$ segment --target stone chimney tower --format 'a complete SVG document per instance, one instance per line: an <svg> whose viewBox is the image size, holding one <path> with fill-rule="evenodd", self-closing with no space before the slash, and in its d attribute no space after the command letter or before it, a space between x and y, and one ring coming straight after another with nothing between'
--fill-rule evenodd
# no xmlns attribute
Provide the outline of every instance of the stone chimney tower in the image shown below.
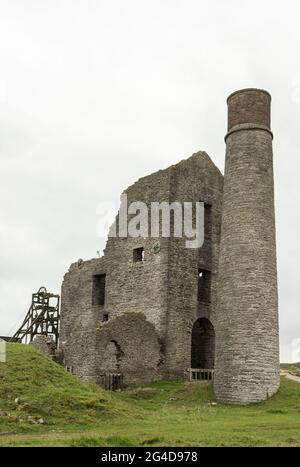
<svg viewBox="0 0 300 467"><path fill-rule="evenodd" d="M215 392L218 399L223 403L242 404L255 403L266 399L278 391L279 383L279 350L276 253L274 204L273 166L272 141L273 137L270 127L270 112L271 96L267 91L255 89L244 89L231 94L228 99L228 132L226 136L226 154L224 183L222 225L220 245L218 299L218 310L216 336Z"/></svg>

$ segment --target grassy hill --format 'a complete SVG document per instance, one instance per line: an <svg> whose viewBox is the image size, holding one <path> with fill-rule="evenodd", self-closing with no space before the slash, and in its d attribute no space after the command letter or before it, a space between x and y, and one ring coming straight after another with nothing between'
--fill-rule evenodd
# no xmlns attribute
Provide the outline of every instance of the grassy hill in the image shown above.
<svg viewBox="0 0 300 467"><path fill-rule="evenodd" d="M246 407L225 406L215 402L211 383L158 382L138 387L130 387L121 393L112 393L103 391L97 387L80 381L68 373L31 347L18 344L7 344L7 363L0 363L0 446L22 445L73 446L271 446L300 446L300 384L283 378L279 393L269 401Z"/></svg>

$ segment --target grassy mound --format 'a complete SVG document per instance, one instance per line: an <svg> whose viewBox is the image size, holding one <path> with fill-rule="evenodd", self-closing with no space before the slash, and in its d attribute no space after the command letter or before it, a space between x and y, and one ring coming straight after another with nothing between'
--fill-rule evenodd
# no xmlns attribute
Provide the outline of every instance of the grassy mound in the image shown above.
<svg viewBox="0 0 300 467"><path fill-rule="evenodd" d="M81 425L88 424L100 417L106 417L118 413L124 408L112 401L110 393L102 391L99 387L81 381L76 378L36 350L33 346L9 343L7 347L7 363L0 363L0 433L9 432L35 431L43 426L68 425Z"/></svg>
<svg viewBox="0 0 300 467"><path fill-rule="evenodd" d="M228 406L220 404L215 401L211 382L193 383L178 381L162 381L146 385L128 387L124 392L112 393L103 391L97 387L80 381L65 371L31 347L14 344L8 344L7 364L0 363L0 445L5 446L31 445L36 446L300 446L300 383L283 378L278 394L267 401L249 406ZM38 423L41 418L44 423Z"/></svg>

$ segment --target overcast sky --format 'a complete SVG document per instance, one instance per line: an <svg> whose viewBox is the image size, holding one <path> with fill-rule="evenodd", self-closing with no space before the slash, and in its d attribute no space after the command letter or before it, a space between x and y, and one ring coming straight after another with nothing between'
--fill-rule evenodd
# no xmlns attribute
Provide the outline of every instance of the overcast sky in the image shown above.
<svg viewBox="0 0 300 467"><path fill-rule="evenodd" d="M89 259L105 247L105 240L96 236L97 206L102 201L117 201L122 190L142 176L175 163L199 150L206 150L223 173L226 124L226 98L231 91L246 87L262 87L271 92L273 99L274 152L282 361L300 360L300 322L299 318L300 284L299 262L300 258L298 193L300 182L300 54L300 1L212 0L117 0L0 0L0 268L0 335L11 333L24 316L31 301L31 294L42 285L59 294L62 279L70 264L80 258Z"/></svg>

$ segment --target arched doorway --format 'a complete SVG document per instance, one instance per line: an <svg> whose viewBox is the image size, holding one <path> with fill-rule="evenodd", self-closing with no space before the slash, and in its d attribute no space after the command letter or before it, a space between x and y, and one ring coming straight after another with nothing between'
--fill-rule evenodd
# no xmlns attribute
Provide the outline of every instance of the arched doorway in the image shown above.
<svg viewBox="0 0 300 467"><path fill-rule="evenodd" d="M102 370L99 377L99 381L100 385L106 389L115 390L123 389L123 377L121 365L121 361L123 356L120 346L115 340L110 340L107 344L105 348L103 353L101 365Z"/></svg>
<svg viewBox="0 0 300 467"><path fill-rule="evenodd" d="M106 372L111 373L115 372L116 373L120 372L120 367L121 363L122 353L121 349L119 345L115 340L110 340L112 341L109 341L106 347L105 352L103 356L102 367Z"/></svg>
<svg viewBox="0 0 300 467"><path fill-rule="evenodd" d="M215 334L213 326L209 320L205 318L200 318L194 323L192 331L191 354L191 368L214 369L215 340Z"/></svg>

